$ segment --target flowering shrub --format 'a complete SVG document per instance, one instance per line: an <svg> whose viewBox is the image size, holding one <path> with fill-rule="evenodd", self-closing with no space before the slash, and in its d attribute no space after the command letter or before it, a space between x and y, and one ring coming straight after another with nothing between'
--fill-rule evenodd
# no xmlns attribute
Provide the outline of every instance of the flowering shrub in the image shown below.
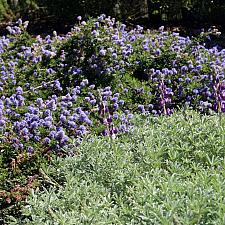
<svg viewBox="0 0 225 225"><path fill-rule="evenodd" d="M7 191L11 190L17 182L26 185L26 177L30 174L38 173L38 165L44 160L42 156L51 153L68 153L71 147L79 145L79 139L88 134L92 133L114 137L119 134L128 132L132 125L130 121L134 112L157 115L171 115L176 108L188 106L206 113L213 110L217 112L225 112L225 84L224 80L225 60L225 50L219 50L215 47L207 50L203 42L187 37L182 37L177 33L166 32L162 26L156 31L144 30L140 25L133 29L129 29L123 24L116 22L114 18L103 16L85 22L79 17L78 22L68 34L61 36L54 32L52 36L40 37L42 36L32 37L25 31L29 23L19 20L17 26L7 28L9 35L0 37L0 148L1 154L0 159L1 165L0 188ZM11 201L6 193L1 201L5 204ZM208 35L207 33L202 33L199 40ZM11 179L10 184L1 181Z"/></svg>

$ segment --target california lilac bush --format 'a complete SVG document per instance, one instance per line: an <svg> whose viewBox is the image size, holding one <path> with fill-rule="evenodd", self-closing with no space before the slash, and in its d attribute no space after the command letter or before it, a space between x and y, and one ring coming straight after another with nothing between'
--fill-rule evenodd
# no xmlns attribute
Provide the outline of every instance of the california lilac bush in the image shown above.
<svg viewBox="0 0 225 225"><path fill-rule="evenodd" d="M14 178L20 175L21 184L26 185L26 176L37 173L38 166L31 166L31 162L38 164L47 153L59 153L78 145L80 139L88 134L103 135L113 137L128 132L132 125L131 120L134 113L151 114L156 116L163 115L171 115L175 109L189 106L204 113L217 112L225 112L225 84L224 80L225 60L225 50L219 50L216 46L208 50L205 46L203 40L210 33L201 33L199 38L182 37L177 33L165 31L163 26L156 30L145 30L140 26L130 29L113 18L102 15L84 22L80 16L77 23L67 35L59 35L55 32L45 37L41 36L32 37L25 31L29 23L19 20L16 26L7 27L9 34L0 38L0 126L1 174L0 181L11 179L10 184L4 183L0 188L4 189L4 194L0 196L12 196L9 191L19 180Z"/></svg>

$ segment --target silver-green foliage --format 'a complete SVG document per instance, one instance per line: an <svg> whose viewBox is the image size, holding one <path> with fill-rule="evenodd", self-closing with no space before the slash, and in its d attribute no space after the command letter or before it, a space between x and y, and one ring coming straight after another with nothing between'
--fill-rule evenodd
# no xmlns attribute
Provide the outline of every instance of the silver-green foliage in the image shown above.
<svg viewBox="0 0 225 225"><path fill-rule="evenodd" d="M94 138L82 144L77 152L77 156L55 160L53 165L43 169L51 179L60 184L60 186L53 186L43 191L34 191L23 211L25 215L29 216L22 224L48 225L59 224L71 225L76 224L161 224L165 225L178 224L192 225L197 224L225 224L225 139L225 118L216 116L203 116L191 111L176 113L170 117L149 118L145 119L140 116L136 118L136 126L131 134L114 139L102 138Z"/></svg>

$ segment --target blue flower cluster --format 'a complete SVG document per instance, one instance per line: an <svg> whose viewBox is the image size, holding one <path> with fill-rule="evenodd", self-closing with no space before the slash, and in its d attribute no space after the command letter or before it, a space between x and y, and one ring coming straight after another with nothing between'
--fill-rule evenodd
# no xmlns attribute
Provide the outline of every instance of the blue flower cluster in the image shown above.
<svg viewBox="0 0 225 225"><path fill-rule="evenodd" d="M112 136L120 132L127 132L131 126L130 121L131 117L124 114L119 115L120 107L124 105L124 100L119 100L119 94L117 93L113 94L110 87L107 87L103 89L94 90L94 85L88 86L88 80L86 79L81 82L79 86L75 86L72 90L65 95L60 96L54 95L50 96L46 99L39 97L33 100L32 104L26 105L26 98L23 90L20 86L16 88L16 93L9 97L2 96L0 102L1 109L0 114L0 119L1 131L4 135L1 140L3 143L10 144L14 149L21 150L26 150L30 153L33 146L40 145L44 148L49 149L58 149L63 147L72 146L73 140L87 134L94 130L94 125L99 124L103 125L101 132L104 135L108 135Z"/></svg>
<svg viewBox="0 0 225 225"><path fill-rule="evenodd" d="M43 149L57 149L71 145L78 138L91 132L96 132L103 135L114 136L122 132L128 132L132 126L130 122L134 112L157 115L170 115L178 107L190 106L203 112L208 112L212 110L219 112L225 112L225 82L224 78L225 64L225 49L219 50L216 46L208 50L204 44L188 37L182 37L177 33L165 31L163 26L156 30L145 30L140 25L130 30L123 24L118 22L113 18L102 15L95 19L84 22L80 16L77 23L68 34L61 36L55 32L45 37L38 36L34 37L29 36L26 30L28 23L19 20L16 26L7 28L9 35L0 37L0 120L1 142L17 150L31 152L36 148ZM210 33L201 33L202 38Z"/></svg>

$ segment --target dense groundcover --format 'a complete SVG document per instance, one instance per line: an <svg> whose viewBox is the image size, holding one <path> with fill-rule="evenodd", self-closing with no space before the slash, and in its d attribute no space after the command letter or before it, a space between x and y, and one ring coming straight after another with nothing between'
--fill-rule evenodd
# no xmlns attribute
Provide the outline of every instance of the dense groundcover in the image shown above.
<svg viewBox="0 0 225 225"><path fill-rule="evenodd" d="M135 117L135 128L127 134L115 139L94 137L89 141L84 141L77 152L77 157L57 158L52 165L43 167L44 171L52 183L49 189L33 191L28 203L23 209L23 214L27 218L22 220L11 219L11 224L45 225L58 224L72 225L77 224L141 224L164 225L180 224L184 225L209 224L213 225L224 224L225 202L225 188L224 153L225 137L224 133L225 119L220 120L218 116L204 116L192 111L175 113L170 117L155 117L151 116L147 118Z"/></svg>
<svg viewBox="0 0 225 225"><path fill-rule="evenodd" d="M39 169L41 164L51 164L52 156L57 155L62 157L76 155L76 151L70 149L78 149L83 139L90 135L110 136L112 138L125 135L133 126L131 121L134 113L140 113L146 116L167 116L172 114L175 110L188 107L198 111L203 114L219 113L221 118L225 108L225 84L224 80L225 58L225 50L220 50L216 47L208 49L204 46L204 39L209 33L201 33L199 38L182 37L177 33L166 32L162 26L157 31L145 30L139 25L134 29L129 29L124 25L112 18L102 15L96 19L83 20L78 16L78 22L68 34L60 37L55 31L52 36L40 36L32 37L26 32L27 22L18 21L17 27L7 27L9 35L0 37L0 203L0 211L3 216L10 212L16 214L32 188L38 187L44 179L43 171Z"/></svg>

